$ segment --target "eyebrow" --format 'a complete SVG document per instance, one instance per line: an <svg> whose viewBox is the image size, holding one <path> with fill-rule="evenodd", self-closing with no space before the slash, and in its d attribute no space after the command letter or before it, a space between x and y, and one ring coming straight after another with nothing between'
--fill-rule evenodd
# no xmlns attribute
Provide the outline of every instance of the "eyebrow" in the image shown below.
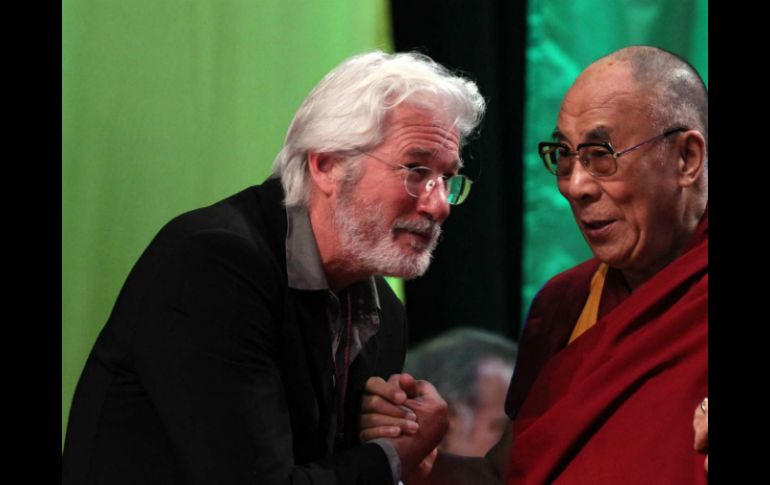
<svg viewBox="0 0 770 485"><path fill-rule="evenodd" d="M419 147L412 147L407 150L407 155L418 158L425 159L430 159L435 155L435 151Z"/></svg>
<svg viewBox="0 0 770 485"><path fill-rule="evenodd" d="M589 131L586 135L586 139L590 142L596 142L594 141L603 142L610 142L610 131L605 127L600 125L596 127Z"/></svg>
<svg viewBox="0 0 770 485"><path fill-rule="evenodd" d="M416 158L426 162L435 157L436 152L437 151L419 147L413 147L408 149L406 153L408 156ZM451 162L452 164L450 168L453 170L458 170L463 167L463 162L459 157Z"/></svg>
<svg viewBox="0 0 770 485"><path fill-rule="evenodd" d="M610 142L610 130L603 125L599 125L585 134L585 138L587 142ZM552 133L552 138L558 142L565 142L568 138L557 127Z"/></svg>

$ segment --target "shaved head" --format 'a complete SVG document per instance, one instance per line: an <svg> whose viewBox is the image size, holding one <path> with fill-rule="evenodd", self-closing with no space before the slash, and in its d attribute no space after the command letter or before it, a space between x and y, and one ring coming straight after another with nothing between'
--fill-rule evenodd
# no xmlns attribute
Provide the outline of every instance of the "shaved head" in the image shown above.
<svg viewBox="0 0 770 485"><path fill-rule="evenodd" d="M659 130L664 130L675 124L700 131L703 135L708 148L708 96L707 87L698 73L690 63L681 57L664 49L650 46L630 46L614 52L598 60L586 69L585 74L595 67L607 67L617 63L627 63L632 77L639 87L649 93L651 117Z"/></svg>

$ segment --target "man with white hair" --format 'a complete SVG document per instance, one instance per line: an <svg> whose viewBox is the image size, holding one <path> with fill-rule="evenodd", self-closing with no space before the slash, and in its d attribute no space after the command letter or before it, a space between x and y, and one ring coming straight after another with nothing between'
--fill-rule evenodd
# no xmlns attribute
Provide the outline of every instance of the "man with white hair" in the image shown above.
<svg viewBox="0 0 770 485"><path fill-rule="evenodd" d="M484 115L485 103L474 83L452 74L423 55L373 52L352 57L330 72L311 92L297 112L274 166L274 176L214 205L179 216L162 229L134 267L87 362L73 400L63 456L64 483L341 483L393 484L439 442L445 430L445 419L424 419L409 439L382 439L362 446L358 439L358 417L363 386L370 376L386 377L402 371L407 335L404 309L381 275L415 278L426 271L450 206L464 202L472 183L461 173L460 147ZM430 385L423 385L410 401L417 416L445 416L446 406Z"/></svg>

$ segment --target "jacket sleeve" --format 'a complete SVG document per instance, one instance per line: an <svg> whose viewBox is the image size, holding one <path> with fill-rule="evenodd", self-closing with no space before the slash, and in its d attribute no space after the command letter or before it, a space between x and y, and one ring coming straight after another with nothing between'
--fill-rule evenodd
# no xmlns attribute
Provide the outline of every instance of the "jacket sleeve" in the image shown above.
<svg viewBox="0 0 770 485"><path fill-rule="evenodd" d="M289 483L304 484L393 483L386 454L376 444L362 445L314 464L296 464L293 457L292 430L284 388L292 383L283 382L279 368L278 341L280 330L283 300L278 265L259 251L254 242L224 231L207 231L165 245L151 280L145 282L135 318L138 323L133 348L137 372L159 416L190 482L197 484L280 484Z"/></svg>

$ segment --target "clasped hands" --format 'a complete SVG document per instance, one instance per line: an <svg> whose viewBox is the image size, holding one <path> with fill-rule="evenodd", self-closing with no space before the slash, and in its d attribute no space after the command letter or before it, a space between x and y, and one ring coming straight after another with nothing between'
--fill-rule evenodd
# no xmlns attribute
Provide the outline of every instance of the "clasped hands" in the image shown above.
<svg viewBox="0 0 770 485"><path fill-rule="evenodd" d="M373 377L368 380L365 387L360 419L360 441L365 442L377 438L385 438L394 446L401 460L403 478L407 483L411 478L426 477L430 471L437 454L437 447L449 428L448 407L433 385L426 381L416 380L409 374L394 374L386 381L379 377Z"/></svg>

